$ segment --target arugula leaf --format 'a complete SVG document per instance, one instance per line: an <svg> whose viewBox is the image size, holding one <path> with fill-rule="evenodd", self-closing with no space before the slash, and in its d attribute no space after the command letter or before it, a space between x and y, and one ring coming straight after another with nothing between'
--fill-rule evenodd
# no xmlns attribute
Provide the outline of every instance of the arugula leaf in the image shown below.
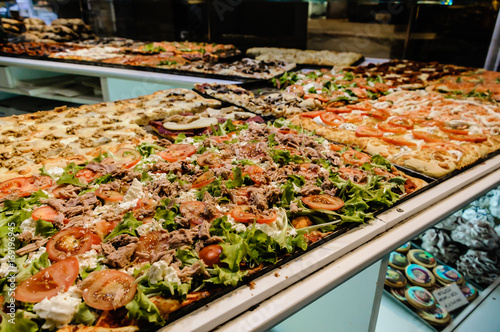
<svg viewBox="0 0 500 332"><path fill-rule="evenodd" d="M139 221L134 217L132 212L127 212L124 216L122 221L119 223L117 225L110 234L109 234L104 238L104 242L106 242L115 237L122 234L128 234L132 236L137 236L135 229L144 223L141 222L143 221Z"/></svg>
<svg viewBox="0 0 500 332"><path fill-rule="evenodd" d="M164 228L170 231L176 230L180 228L180 224L176 223L175 218L179 213L179 206L176 204L174 204L168 208L166 207L170 205L171 199L167 198L162 201L156 209L154 219L159 220L164 220L163 224L163 228Z"/></svg>
<svg viewBox="0 0 500 332"><path fill-rule="evenodd" d="M392 166L390 162L388 161L383 157L379 154L375 154L377 155L373 155L371 159L371 164L377 167L380 167L388 171L390 171L392 170Z"/></svg>
<svg viewBox="0 0 500 332"><path fill-rule="evenodd" d="M243 186L244 182L245 184L245 179L246 179L250 180L249 176L245 175L243 176L242 170L240 167L236 167L232 169L233 173L233 179L231 180L226 181L226 186L228 189L232 189Z"/></svg>
<svg viewBox="0 0 500 332"><path fill-rule="evenodd" d="M128 311L128 315L132 318L141 321L146 321L153 324L163 326L165 322L154 303L150 301L139 287L133 300L125 306Z"/></svg>
<svg viewBox="0 0 500 332"><path fill-rule="evenodd" d="M227 233L226 240L229 243L219 244L222 248L221 258L221 262L228 264L229 270L234 272L239 271L240 264L244 257L248 254L249 250L248 246L241 236L233 233Z"/></svg>
<svg viewBox="0 0 500 332"><path fill-rule="evenodd" d="M156 153L156 151L163 151L165 148L155 144L151 143L144 142L137 146L136 149L140 154L143 157L148 157L151 155Z"/></svg>
<svg viewBox="0 0 500 332"><path fill-rule="evenodd" d="M232 162L232 164L244 166L251 165L256 165L256 163L250 160L244 159L240 160L236 160Z"/></svg>
<svg viewBox="0 0 500 332"><path fill-rule="evenodd" d="M297 163L296 164L307 162L309 161L308 159L301 156L294 154L292 154L287 150L270 149L270 154L274 162L284 165L283 164Z"/></svg>
<svg viewBox="0 0 500 332"><path fill-rule="evenodd" d="M163 60L165 61L160 61L159 65L166 65L168 66L177 64L177 61Z"/></svg>
<svg viewBox="0 0 500 332"><path fill-rule="evenodd" d="M39 169L40 175L44 176L48 176L52 178L53 179L55 178L50 174L48 172L45 167L45 165L44 165L40 168Z"/></svg>
<svg viewBox="0 0 500 332"><path fill-rule="evenodd" d="M106 152L103 153L101 149L99 152L99 156L96 157L92 159L93 162L100 163L106 158L110 156L110 153Z"/></svg>
<svg viewBox="0 0 500 332"><path fill-rule="evenodd" d="M41 219L36 220L35 235L40 235L43 237L50 237L58 232L57 228L50 222L45 221Z"/></svg>
<svg viewBox="0 0 500 332"><path fill-rule="evenodd" d="M175 138L174 144L178 144L185 140L186 139L186 135L183 133L179 134L178 133L176 140Z"/></svg>

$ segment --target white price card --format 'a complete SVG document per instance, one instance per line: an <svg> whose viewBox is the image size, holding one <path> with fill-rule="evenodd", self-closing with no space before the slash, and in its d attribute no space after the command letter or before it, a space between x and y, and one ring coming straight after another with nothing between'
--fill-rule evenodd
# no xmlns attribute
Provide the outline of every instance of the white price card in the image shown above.
<svg viewBox="0 0 500 332"><path fill-rule="evenodd" d="M432 292L437 301L446 311L451 312L459 308L468 304L468 301L460 289L455 283L450 284L450 285L437 289Z"/></svg>

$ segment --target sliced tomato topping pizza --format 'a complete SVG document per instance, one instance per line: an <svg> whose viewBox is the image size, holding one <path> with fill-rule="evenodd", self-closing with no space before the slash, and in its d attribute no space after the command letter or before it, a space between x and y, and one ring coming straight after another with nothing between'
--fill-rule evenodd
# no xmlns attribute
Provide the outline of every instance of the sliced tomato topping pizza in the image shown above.
<svg viewBox="0 0 500 332"><path fill-rule="evenodd" d="M105 151L92 160L78 164L70 163L62 167L41 168L41 174L13 178L0 183L0 219L2 232L12 232L16 242L9 252L8 237L2 238L0 276L3 285L2 302L16 304L16 322L32 330L39 329L73 331L86 328L127 327L131 330L168 324L170 313L216 293L223 287L239 285L266 266L274 264L286 255L307 250L308 246L341 228L350 228L370 221L376 212L393 205L401 198L424 186L425 182L398 171L380 155L371 156L346 146L333 144L283 120L268 124L227 121L213 127L211 133L194 136L178 135L175 141L144 142L136 146ZM14 294L8 291L7 280L13 280L16 286Z"/></svg>

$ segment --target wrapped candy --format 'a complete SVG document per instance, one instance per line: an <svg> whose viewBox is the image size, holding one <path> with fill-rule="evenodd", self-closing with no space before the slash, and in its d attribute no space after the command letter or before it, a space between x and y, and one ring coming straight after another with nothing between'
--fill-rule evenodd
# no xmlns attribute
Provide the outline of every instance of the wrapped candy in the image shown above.
<svg viewBox="0 0 500 332"><path fill-rule="evenodd" d="M456 227L451 233L451 237L454 241L467 246L472 249L487 250L487 251L497 249L500 245L500 238L490 223L482 221L477 221L475 222L466 222Z"/></svg>
<svg viewBox="0 0 500 332"><path fill-rule="evenodd" d="M423 249L430 253L436 258L448 264L452 264L458 259L460 252L458 248L452 241L447 233L441 229L437 229L431 228L424 233L420 236L422 243L421 245Z"/></svg>
<svg viewBox="0 0 500 332"><path fill-rule="evenodd" d="M437 224L434 227L444 229L448 230L452 230L456 228L461 222L462 213L463 211L462 210L458 210L458 211L454 213L446 218L442 220Z"/></svg>
<svg viewBox="0 0 500 332"><path fill-rule="evenodd" d="M500 272L498 265L497 257L489 254L486 252L472 249L467 251L467 253L459 258L456 264L458 269L466 278L482 284L492 284L499 276Z"/></svg>

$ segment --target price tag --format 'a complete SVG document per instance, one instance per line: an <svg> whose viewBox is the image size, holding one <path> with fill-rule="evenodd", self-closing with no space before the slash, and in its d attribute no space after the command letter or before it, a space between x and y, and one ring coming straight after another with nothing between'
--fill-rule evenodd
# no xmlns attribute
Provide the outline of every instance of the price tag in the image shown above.
<svg viewBox="0 0 500 332"><path fill-rule="evenodd" d="M438 302L446 311L451 312L459 308L468 304L468 301L460 289L456 284L457 283L453 283L449 285L435 290L433 293L434 296Z"/></svg>

